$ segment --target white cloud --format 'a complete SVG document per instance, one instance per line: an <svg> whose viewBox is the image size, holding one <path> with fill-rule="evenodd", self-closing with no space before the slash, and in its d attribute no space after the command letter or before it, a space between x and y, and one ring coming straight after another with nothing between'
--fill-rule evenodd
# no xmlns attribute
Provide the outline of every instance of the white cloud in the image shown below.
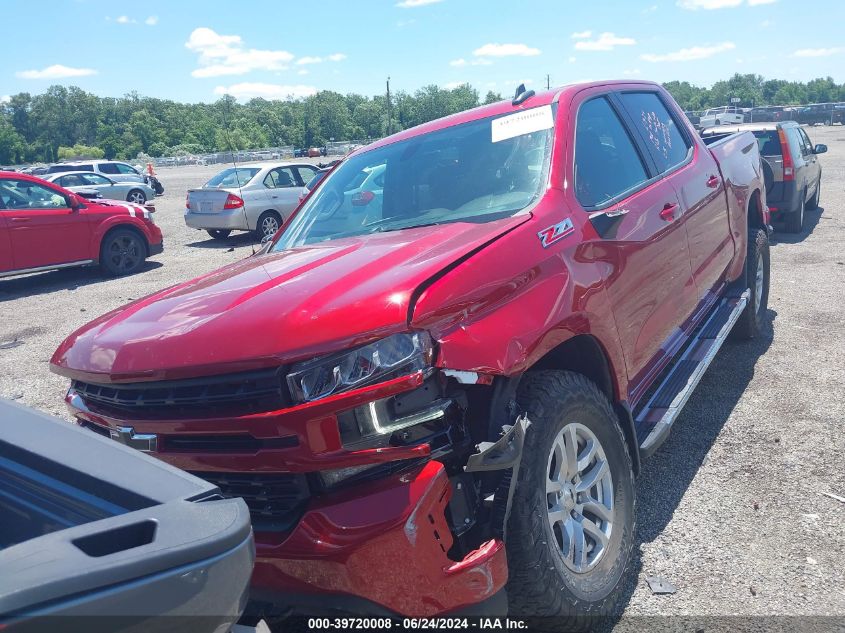
<svg viewBox="0 0 845 633"><path fill-rule="evenodd" d="M245 48L241 37L237 35L221 35L206 27L194 29L185 45L190 50L199 54L199 67L192 72L192 76L199 78L243 74L256 70L285 70L288 63L294 59L294 55L284 50L265 50Z"/></svg>
<svg viewBox="0 0 845 633"><path fill-rule="evenodd" d="M455 67L463 67L468 65L475 66L484 66L491 65L493 62L486 58L480 58L468 61L463 58L459 58L449 62L449 65Z"/></svg>
<svg viewBox="0 0 845 633"><path fill-rule="evenodd" d="M595 40L583 40L576 42L574 46L576 50L589 51L611 51L617 46L628 46L637 44L635 39L628 37L620 37L611 32L603 32Z"/></svg>
<svg viewBox="0 0 845 633"><path fill-rule="evenodd" d="M132 19L125 15L120 15L122 16L117 17L115 21L120 24L133 24L137 22L133 19Z"/></svg>
<svg viewBox="0 0 845 633"><path fill-rule="evenodd" d="M157 25L159 20L158 16L152 15L148 17L147 17L145 21L145 24L149 26L153 26Z"/></svg>
<svg viewBox="0 0 845 633"><path fill-rule="evenodd" d="M586 30L581 32L574 32L570 35L572 39L589 39L592 35L592 30Z"/></svg>
<svg viewBox="0 0 845 633"><path fill-rule="evenodd" d="M823 57L835 55L843 51L844 49L840 47L832 47L828 48L816 48L800 49L793 52L791 57Z"/></svg>
<svg viewBox="0 0 845 633"><path fill-rule="evenodd" d="M27 79L56 79L87 76L97 74L96 70L88 68L73 68L57 64L45 68L41 70L30 70L20 71L16 73L16 77Z"/></svg>
<svg viewBox="0 0 845 633"><path fill-rule="evenodd" d="M404 0L394 5L401 8L413 8L426 5L433 4L443 1L441 0Z"/></svg>
<svg viewBox="0 0 845 633"><path fill-rule="evenodd" d="M710 46L696 46L665 54L645 54L640 56L643 60L654 63L659 62L680 62L704 59L735 48L734 42L724 42L719 44Z"/></svg>
<svg viewBox="0 0 845 633"><path fill-rule="evenodd" d="M286 85L244 82L227 86L217 86L214 90L214 94L223 96L227 94L233 96L238 99L248 99L256 97L271 99L303 98L316 94L317 90L315 87L300 84L294 85Z"/></svg>
<svg viewBox="0 0 845 633"><path fill-rule="evenodd" d="M750 6L754 6L770 4L774 3L778 0L748 0L749 7Z"/></svg>
<svg viewBox="0 0 845 633"><path fill-rule="evenodd" d="M322 63L323 59L321 57L311 56L306 56L301 58L296 61L296 65L302 65L315 64Z"/></svg>
<svg viewBox="0 0 845 633"><path fill-rule="evenodd" d="M330 55L326 58L330 61L335 62L339 62L345 60L347 57L347 55L342 53L337 53Z"/></svg>
<svg viewBox="0 0 845 633"><path fill-rule="evenodd" d="M489 43L473 51L473 55L477 57L495 57L518 56L533 56L540 55L541 51L537 48L533 48L521 43L517 44L497 44Z"/></svg>
<svg viewBox="0 0 845 633"><path fill-rule="evenodd" d="M2 104L10 102L11 98L9 95L3 95L1 96L0 97L0 104Z"/></svg>

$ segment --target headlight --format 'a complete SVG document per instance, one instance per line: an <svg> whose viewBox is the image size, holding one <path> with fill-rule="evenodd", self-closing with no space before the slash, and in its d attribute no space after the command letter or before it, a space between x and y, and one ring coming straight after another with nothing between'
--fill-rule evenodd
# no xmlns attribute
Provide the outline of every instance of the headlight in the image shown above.
<svg viewBox="0 0 845 633"><path fill-rule="evenodd" d="M356 349L347 352L294 365L287 378L292 397L299 402L313 401L336 393L421 370L431 366L433 349L429 335L423 332L397 334Z"/></svg>

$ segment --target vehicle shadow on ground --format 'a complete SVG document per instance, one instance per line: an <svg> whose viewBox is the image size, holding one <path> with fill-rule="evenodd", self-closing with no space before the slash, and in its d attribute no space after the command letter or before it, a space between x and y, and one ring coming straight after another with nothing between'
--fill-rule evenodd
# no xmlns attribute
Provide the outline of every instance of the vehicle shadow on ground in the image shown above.
<svg viewBox="0 0 845 633"><path fill-rule="evenodd" d="M729 340L721 349L674 425L667 441L654 455L644 461L637 483L637 530L630 564L620 587L622 595L617 607L617 614L595 630L610 631L620 618L640 582L645 582L645 575L640 550L643 543L650 543L657 539L667 526L699 469L706 462L709 451L754 375L756 361L767 352L774 339L773 322L778 313L768 308L762 334L752 341L734 342ZM677 586L682 578L665 578Z"/></svg>
<svg viewBox="0 0 845 633"><path fill-rule="evenodd" d="M794 244L802 242L811 235L821 220L825 212L825 208L821 206L813 210L807 209L805 210L803 230L799 233L789 233L785 232L785 222L772 223L775 231L772 241L773 246L780 244Z"/></svg>
<svg viewBox="0 0 845 633"><path fill-rule="evenodd" d="M255 245L257 249L260 245L254 234L250 232L240 232L223 239L216 239L209 237L206 239L187 243L186 246L191 247L209 249L228 249L234 247L239 247Z"/></svg>
<svg viewBox="0 0 845 633"><path fill-rule="evenodd" d="M143 274L162 267L162 262L147 260L137 272L123 277L114 277L106 276L97 266L63 269L4 279L0 279L0 303L22 297L42 295L65 290L74 290L80 287L106 282L117 279L130 279L135 276Z"/></svg>

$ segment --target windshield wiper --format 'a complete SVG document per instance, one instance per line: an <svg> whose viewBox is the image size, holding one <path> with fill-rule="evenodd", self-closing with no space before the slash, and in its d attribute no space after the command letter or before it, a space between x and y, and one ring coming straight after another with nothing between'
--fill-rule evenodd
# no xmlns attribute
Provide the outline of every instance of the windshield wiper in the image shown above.
<svg viewBox="0 0 845 633"><path fill-rule="evenodd" d="M370 231L370 233L383 232L388 232L406 229L427 227L439 225L442 222L429 222L431 223L415 224L409 224L396 226L386 225L381 225L377 226Z"/></svg>

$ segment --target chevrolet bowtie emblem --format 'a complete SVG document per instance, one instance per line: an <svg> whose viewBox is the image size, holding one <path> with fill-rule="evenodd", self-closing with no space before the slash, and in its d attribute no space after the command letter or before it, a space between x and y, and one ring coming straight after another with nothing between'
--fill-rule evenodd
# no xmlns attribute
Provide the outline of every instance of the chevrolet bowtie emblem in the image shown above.
<svg viewBox="0 0 845 633"><path fill-rule="evenodd" d="M135 434L133 427L122 426L109 429L111 439L142 452L155 452L157 449L157 435L153 434Z"/></svg>

